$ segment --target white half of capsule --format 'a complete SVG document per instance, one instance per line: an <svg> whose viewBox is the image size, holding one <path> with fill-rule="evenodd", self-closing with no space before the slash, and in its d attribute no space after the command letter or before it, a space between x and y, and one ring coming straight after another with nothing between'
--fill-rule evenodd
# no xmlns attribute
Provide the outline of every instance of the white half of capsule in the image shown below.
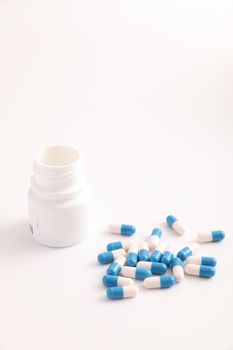
<svg viewBox="0 0 233 350"><path fill-rule="evenodd" d="M145 261L140 261L137 263L137 267L142 268L144 268L151 269L152 263L153 262Z"/></svg>
<svg viewBox="0 0 233 350"><path fill-rule="evenodd" d="M138 292L139 292L138 288L134 285L129 285L131 286L124 286L123 288L124 298L128 298L137 296Z"/></svg>
<svg viewBox="0 0 233 350"><path fill-rule="evenodd" d="M152 250L153 250L159 247L160 239L160 237L156 235L151 235L148 240L149 249Z"/></svg>
<svg viewBox="0 0 233 350"><path fill-rule="evenodd" d="M114 259L117 259L118 257L123 255L124 257L126 255L126 251L123 249L119 249L112 251L112 253L114 257Z"/></svg>
<svg viewBox="0 0 233 350"><path fill-rule="evenodd" d="M190 264L201 265L202 261L202 256L201 256L195 255L197 256L192 256L188 257L185 261L186 264Z"/></svg>
<svg viewBox="0 0 233 350"><path fill-rule="evenodd" d="M146 288L159 288L161 287L160 278L161 277L149 277L145 279L144 278L143 285Z"/></svg>
<svg viewBox="0 0 233 350"><path fill-rule="evenodd" d="M123 266L121 270L120 275L126 277L131 278L135 278L136 274L136 268L134 267L127 266Z"/></svg>
<svg viewBox="0 0 233 350"><path fill-rule="evenodd" d="M173 267L172 270L173 275L178 283L182 282L184 279L184 270L182 266L181 265L177 265Z"/></svg>
<svg viewBox="0 0 233 350"><path fill-rule="evenodd" d="M128 251L130 246L134 244L135 242L135 241L131 239L126 239L128 240L122 241L123 250L124 249L126 251Z"/></svg>
<svg viewBox="0 0 233 350"><path fill-rule="evenodd" d="M185 232L186 231L184 227L179 221L180 220L176 220L173 224L172 227L175 232L180 235L183 235Z"/></svg>
<svg viewBox="0 0 233 350"><path fill-rule="evenodd" d="M190 275L199 276L200 272L200 265L191 264L187 264L186 266L185 264L184 270L186 274Z"/></svg>
<svg viewBox="0 0 233 350"><path fill-rule="evenodd" d="M121 232L121 225L117 224L110 224L109 223L108 228L111 233L116 233L120 234Z"/></svg>
<svg viewBox="0 0 233 350"><path fill-rule="evenodd" d="M137 254L138 252L138 244L134 241L133 240L128 249L128 253L131 253L132 252Z"/></svg>
<svg viewBox="0 0 233 350"><path fill-rule="evenodd" d="M149 250L149 247L147 242L144 241L139 244L139 249L137 250L146 249L144 250Z"/></svg>
<svg viewBox="0 0 233 350"><path fill-rule="evenodd" d="M197 241L202 243L203 242L211 242L212 240L212 232L207 232L205 233L199 233L197 236Z"/></svg>
<svg viewBox="0 0 233 350"><path fill-rule="evenodd" d="M121 267L124 266L124 265L126 261L126 257L122 255L118 257L114 262L120 265Z"/></svg>
<svg viewBox="0 0 233 350"><path fill-rule="evenodd" d="M125 277L123 277L119 276L117 282L119 287L120 286L127 286L134 285L134 283L133 279Z"/></svg>

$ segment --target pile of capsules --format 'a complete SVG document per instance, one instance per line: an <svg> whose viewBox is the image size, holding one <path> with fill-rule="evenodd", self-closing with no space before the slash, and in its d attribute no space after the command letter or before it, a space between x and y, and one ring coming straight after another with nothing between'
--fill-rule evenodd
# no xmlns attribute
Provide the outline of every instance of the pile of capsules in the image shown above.
<svg viewBox="0 0 233 350"><path fill-rule="evenodd" d="M138 294L138 289L133 279L142 280L145 288L167 288L171 287L176 283L180 283L184 278L184 273L205 278L212 278L215 274L216 258L196 255L199 247L197 243L192 243L175 253L173 246L163 246L160 242L162 232L160 228L154 228L148 240L143 242L139 245L134 241L130 239L124 242L118 241L107 244L107 251L99 254L97 259L100 264L110 264L103 279L103 283L107 288L107 297L112 300L134 297ZM204 233L197 234L197 242L201 243L208 242L217 242L223 240L225 236L224 231L212 231ZM126 236L131 236L136 232L136 228L132 225L109 225L109 232L116 233ZM181 236L185 233L185 229L175 216L169 215L166 219L168 226ZM166 273L171 266L172 275L166 275Z"/></svg>

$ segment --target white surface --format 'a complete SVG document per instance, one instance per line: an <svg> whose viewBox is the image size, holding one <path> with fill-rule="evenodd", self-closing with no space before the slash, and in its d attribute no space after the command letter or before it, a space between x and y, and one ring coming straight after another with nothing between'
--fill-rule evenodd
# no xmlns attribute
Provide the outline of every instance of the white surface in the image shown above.
<svg viewBox="0 0 233 350"><path fill-rule="evenodd" d="M232 218L233 140L233 18L232 1L191 1L83 0L53 1L5 0L0 2L0 130L1 188L0 233L0 311L0 350L31 349L68 350L121 349L123 340L125 349L139 349L155 346L158 350L177 349L191 349L232 350L233 294L232 272L233 258ZM137 240L146 239L152 229L164 221L168 214L175 214L189 230L188 236L180 237L164 226L164 241L182 246L186 239L195 237L198 232L219 229L226 231L226 239L219 243L201 244L201 254L215 256L218 260L216 277L207 280L186 276L184 282L167 290L147 290L138 282L140 293L135 299L112 302L107 300L101 280L106 268L96 264L97 254L104 249L107 242L115 240L116 236L103 231L107 222L132 223L138 227ZM43 247L33 241L28 228L26 194L32 172L32 158L35 151L42 146L55 143L73 144L83 152L89 182L93 192L92 237L84 243L68 249L52 249Z"/></svg>

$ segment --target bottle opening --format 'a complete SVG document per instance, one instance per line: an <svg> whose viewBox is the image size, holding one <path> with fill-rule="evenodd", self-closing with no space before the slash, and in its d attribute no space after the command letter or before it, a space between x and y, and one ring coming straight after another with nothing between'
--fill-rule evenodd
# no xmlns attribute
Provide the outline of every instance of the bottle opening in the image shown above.
<svg viewBox="0 0 233 350"><path fill-rule="evenodd" d="M37 163L38 161L41 165L54 167L58 167L70 165L78 161L80 157L80 153L74 148L70 146L58 145L53 145L55 146L50 146L43 149L39 151L36 157Z"/></svg>

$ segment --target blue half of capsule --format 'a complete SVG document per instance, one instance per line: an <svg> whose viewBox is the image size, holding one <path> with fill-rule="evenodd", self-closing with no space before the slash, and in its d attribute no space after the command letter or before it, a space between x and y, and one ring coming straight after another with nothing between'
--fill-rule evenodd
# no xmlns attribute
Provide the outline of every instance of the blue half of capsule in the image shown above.
<svg viewBox="0 0 233 350"><path fill-rule="evenodd" d="M163 263L152 262L151 269L152 274L161 275L162 275L167 272L167 265Z"/></svg>
<svg viewBox="0 0 233 350"><path fill-rule="evenodd" d="M152 273L149 269L143 268L138 268L140 267L136 268L135 274L135 278L139 280L144 280L145 278L152 277Z"/></svg>
<svg viewBox="0 0 233 350"><path fill-rule="evenodd" d="M226 234L222 231L214 231L210 232L212 233L212 241L220 241L224 239L225 235Z"/></svg>
<svg viewBox="0 0 233 350"><path fill-rule="evenodd" d="M169 227L172 228L173 225L176 220L177 222L177 218L175 216L171 215L169 215L168 217L167 215L166 221Z"/></svg>
<svg viewBox="0 0 233 350"><path fill-rule="evenodd" d="M202 277L206 278L210 278L214 276L215 274L215 268L210 266L201 265L200 268L199 276Z"/></svg>
<svg viewBox="0 0 233 350"><path fill-rule="evenodd" d="M173 276L169 276L167 275L165 276L161 276L160 279L160 288L168 288L174 285L175 283L175 278Z"/></svg>
<svg viewBox="0 0 233 350"><path fill-rule="evenodd" d="M122 224L121 227L121 234L126 236L130 236L134 234L136 230L135 226L131 225Z"/></svg>
<svg viewBox="0 0 233 350"><path fill-rule="evenodd" d="M183 261L188 258L188 257L192 255L192 250L187 246L185 247L177 253L177 257L178 257Z"/></svg>
<svg viewBox="0 0 233 350"><path fill-rule="evenodd" d="M112 288L108 288L106 294L107 292L107 297L112 300L113 299L123 299L124 297L124 291L123 287L110 287Z"/></svg>
<svg viewBox="0 0 233 350"><path fill-rule="evenodd" d="M173 254L171 252L167 251L165 251L162 256L161 259L161 263L163 263L168 266L169 266L173 257Z"/></svg>
<svg viewBox="0 0 233 350"><path fill-rule="evenodd" d="M117 242L112 242L107 245L107 251L111 251L119 249L123 249L123 246L121 241L115 241Z"/></svg>
<svg viewBox="0 0 233 350"><path fill-rule="evenodd" d="M147 249L140 249L138 253L138 261L148 261L149 259L149 253Z"/></svg>
<svg viewBox="0 0 233 350"><path fill-rule="evenodd" d="M212 266L212 267L216 266L217 262L217 260L213 257L202 257L201 261L201 265Z"/></svg>
<svg viewBox="0 0 233 350"><path fill-rule="evenodd" d="M106 252L105 252L98 255L97 259L100 264L108 264L113 262L114 260L114 256L112 252L110 251Z"/></svg>
<svg viewBox="0 0 233 350"><path fill-rule="evenodd" d="M181 266L183 266L183 261L178 257L176 257L171 260L171 265L172 267L180 265Z"/></svg>
<svg viewBox="0 0 233 350"><path fill-rule="evenodd" d="M117 264L119 263L113 262L109 267L106 272L107 275L115 275L117 276L121 270L121 265Z"/></svg>
<svg viewBox="0 0 233 350"><path fill-rule="evenodd" d="M118 286L118 276L110 275L105 275L102 280L103 284L107 287L114 287Z"/></svg>
<svg viewBox="0 0 233 350"><path fill-rule="evenodd" d="M160 238L161 238L162 232L163 231L159 228L154 228L151 234L151 235L155 235L159 237Z"/></svg>
<svg viewBox="0 0 233 350"><path fill-rule="evenodd" d="M138 254L133 252L129 252L127 256L125 265L127 266L136 267L138 260Z"/></svg>
<svg viewBox="0 0 233 350"><path fill-rule="evenodd" d="M149 259L149 261L154 262L160 262L160 260L162 256L162 252L161 252L158 250L154 250L151 255Z"/></svg>

